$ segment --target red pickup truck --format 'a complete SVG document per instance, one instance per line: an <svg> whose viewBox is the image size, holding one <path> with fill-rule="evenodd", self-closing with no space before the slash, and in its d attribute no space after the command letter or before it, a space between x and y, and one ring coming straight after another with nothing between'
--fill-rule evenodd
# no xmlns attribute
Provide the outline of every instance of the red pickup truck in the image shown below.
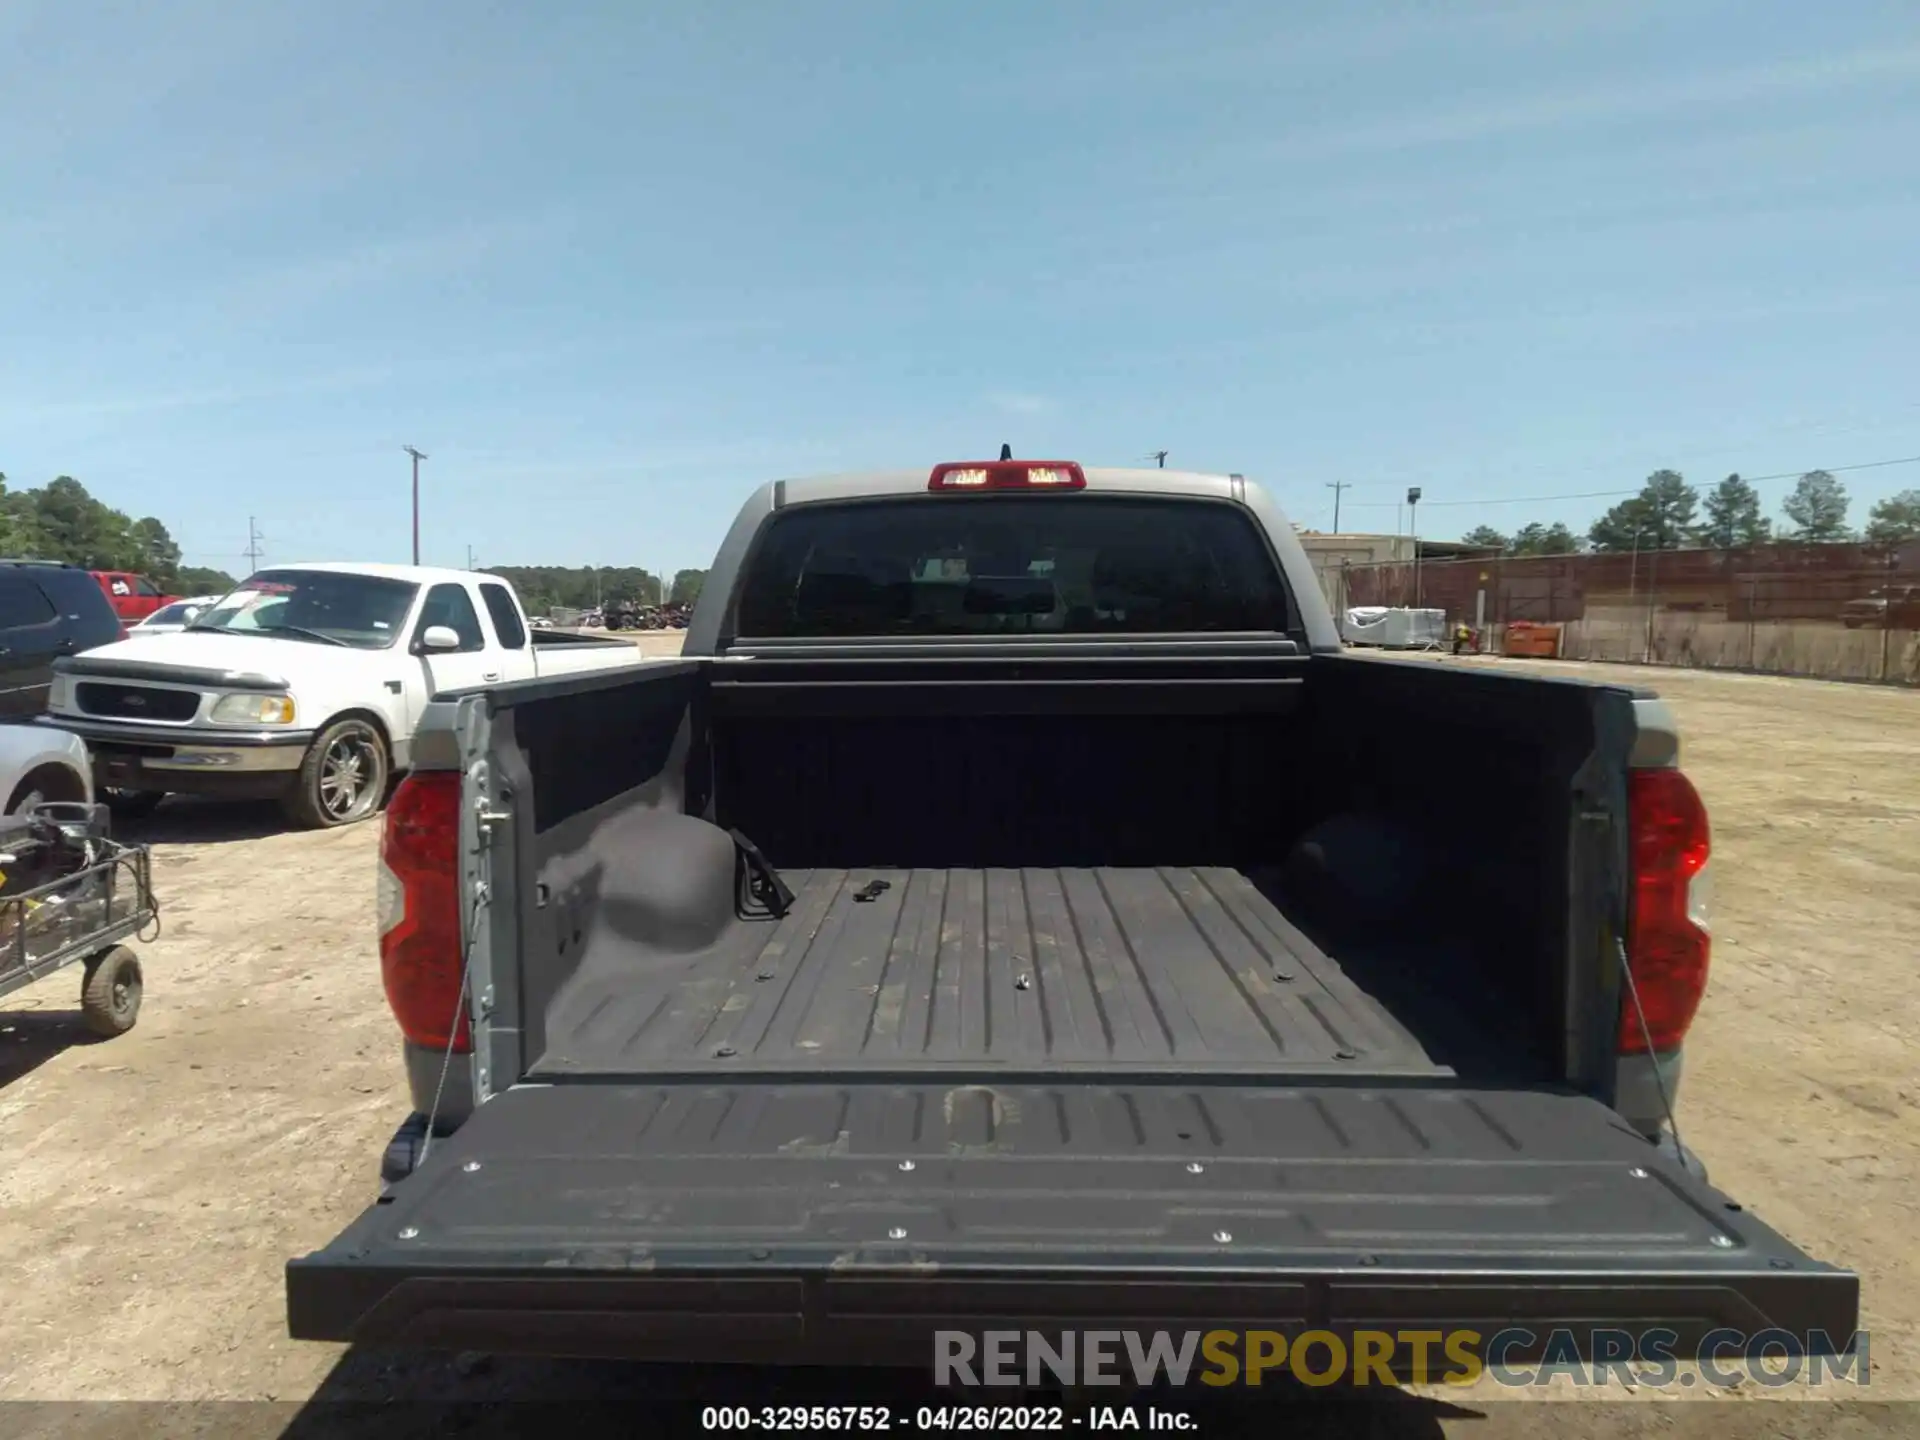
<svg viewBox="0 0 1920 1440"><path fill-rule="evenodd" d="M132 624L149 616L180 598L164 592L145 576L130 572L97 571L91 572L105 594L117 616L125 623Z"/></svg>

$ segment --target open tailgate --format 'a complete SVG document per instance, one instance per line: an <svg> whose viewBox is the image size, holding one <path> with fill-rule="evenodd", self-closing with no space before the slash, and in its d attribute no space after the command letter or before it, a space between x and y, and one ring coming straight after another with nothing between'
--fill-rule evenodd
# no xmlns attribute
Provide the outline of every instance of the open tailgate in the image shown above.
<svg viewBox="0 0 1920 1440"><path fill-rule="evenodd" d="M1673 1329L1678 1356L1713 1329L1823 1331L1845 1347L1858 1319L1858 1277L1811 1259L1583 1097L1535 1092L1294 1087L563 1084L515 1088L493 1099L325 1249L288 1264L289 1323L294 1338L498 1352L713 1361L929 1364L934 1330L1253 1327L1278 1330L1574 1328Z"/></svg>

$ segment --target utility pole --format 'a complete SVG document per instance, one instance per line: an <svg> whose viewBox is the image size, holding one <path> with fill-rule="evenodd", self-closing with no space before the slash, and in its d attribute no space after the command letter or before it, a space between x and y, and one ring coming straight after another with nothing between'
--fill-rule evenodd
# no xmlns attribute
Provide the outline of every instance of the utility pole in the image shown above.
<svg viewBox="0 0 1920 1440"><path fill-rule="evenodd" d="M411 444L401 448L412 458L412 563L417 567L420 563L420 509L419 472L420 462L429 458Z"/></svg>
<svg viewBox="0 0 1920 1440"><path fill-rule="evenodd" d="M249 529L248 546L246 552L249 562L249 573L257 572L260 549L260 542L263 538L258 532L254 517L249 516Z"/></svg>
<svg viewBox="0 0 1920 1440"><path fill-rule="evenodd" d="M1655 628L1657 605L1657 568L1660 551L1658 544L1649 554L1649 583L1646 636L1646 664L1654 664L1655 640ZM1655 537L1658 542L1662 537L1656 533Z"/></svg>
<svg viewBox="0 0 1920 1440"><path fill-rule="evenodd" d="M1335 494L1333 526L1333 533L1340 534L1340 506L1343 490L1351 487L1351 482L1327 482L1327 487L1333 490Z"/></svg>
<svg viewBox="0 0 1920 1440"><path fill-rule="evenodd" d="M1417 514L1417 506L1422 496L1421 487L1410 487L1406 494L1406 504L1408 508L1410 529L1412 533L1412 559L1414 586L1414 609L1421 608L1421 578Z"/></svg>
<svg viewBox="0 0 1920 1440"><path fill-rule="evenodd" d="M1163 449L1150 453L1148 457L1155 460L1158 468L1164 469L1166 460L1169 452Z"/></svg>
<svg viewBox="0 0 1920 1440"><path fill-rule="evenodd" d="M470 571L475 570L475 560L474 549L470 543L467 547L467 563L466 568Z"/></svg>
<svg viewBox="0 0 1920 1440"><path fill-rule="evenodd" d="M1898 555L1897 547L1890 542L1885 559L1888 574L1887 582L1883 587L1885 606L1881 616L1882 640L1879 678L1883 684L1888 681L1890 669L1890 644L1894 618L1895 592L1893 580L1897 565Z"/></svg>
<svg viewBox="0 0 1920 1440"><path fill-rule="evenodd" d="M1632 539L1630 563L1628 603L1631 607L1634 603L1637 584L1637 564L1641 541L1644 531L1643 526L1636 524Z"/></svg>

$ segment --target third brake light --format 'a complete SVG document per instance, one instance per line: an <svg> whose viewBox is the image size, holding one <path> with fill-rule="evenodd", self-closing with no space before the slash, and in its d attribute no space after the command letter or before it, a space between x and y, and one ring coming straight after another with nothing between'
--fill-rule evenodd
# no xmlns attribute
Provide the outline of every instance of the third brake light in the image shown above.
<svg viewBox="0 0 1920 1440"><path fill-rule="evenodd" d="M928 487L931 492L1029 490L1046 491L1081 490L1087 486L1082 466L1071 461L999 461L955 462L938 465L932 471Z"/></svg>

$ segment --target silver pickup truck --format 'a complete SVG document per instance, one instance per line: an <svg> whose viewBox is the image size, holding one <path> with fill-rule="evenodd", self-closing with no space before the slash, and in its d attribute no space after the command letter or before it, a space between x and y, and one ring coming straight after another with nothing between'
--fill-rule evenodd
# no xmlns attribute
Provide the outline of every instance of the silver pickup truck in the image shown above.
<svg viewBox="0 0 1920 1440"><path fill-rule="evenodd" d="M747 502L712 567L680 661L437 698L385 822L379 952L415 1107L385 1156L385 1193L330 1246L288 1264L288 1312L295 1337L498 1352L922 1364L939 1329L1174 1325L1239 1316L1282 1329L1601 1324L1672 1329L1680 1353L1720 1327L1852 1337L1857 1277L1815 1261L1713 1187L1672 1135L1683 1043L1706 986L1708 822L1665 705L1627 686L1345 653L1294 532L1265 491L1242 477L1001 460L764 486Z"/></svg>

